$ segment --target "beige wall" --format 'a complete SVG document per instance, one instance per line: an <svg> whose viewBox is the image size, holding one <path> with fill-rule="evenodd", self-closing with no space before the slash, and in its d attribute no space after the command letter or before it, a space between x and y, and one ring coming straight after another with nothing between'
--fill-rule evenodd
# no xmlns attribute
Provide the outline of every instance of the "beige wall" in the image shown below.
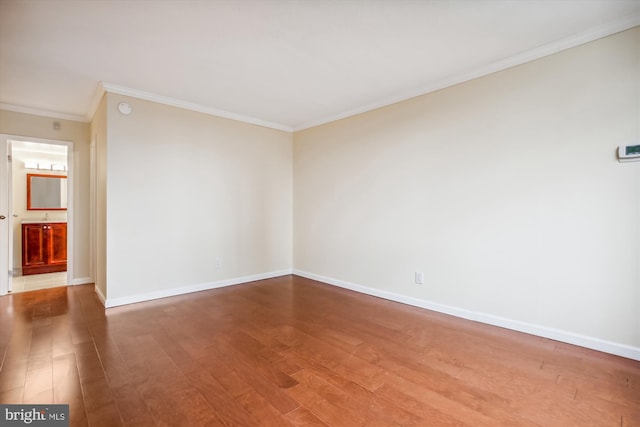
<svg viewBox="0 0 640 427"><path fill-rule="evenodd" d="M57 119L15 112L0 110L0 134L73 142L73 163L74 183L73 193L74 207L73 242L72 279L75 284L92 282L91 271L90 246L89 190L90 172L89 154L90 128L88 123ZM59 130L54 129L53 123L57 121L60 125Z"/></svg>
<svg viewBox="0 0 640 427"><path fill-rule="evenodd" d="M106 232L106 197L107 133L107 105L106 96L103 96L91 123L91 149L92 181L95 197L91 210L93 219L94 239L92 253L95 258L94 270L96 291L104 303L108 295L106 270L107 266L106 253L107 249Z"/></svg>
<svg viewBox="0 0 640 427"><path fill-rule="evenodd" d="M118 304L212 286L236 279L290 271L292 260L292 137L289 133L114 94L107 94L106 193L106 249L107 305ZM133 106L133 114L125 116L117 112L117 104L124 100Z"/></svg>
<svg viewBox="0 0 640 427"><path fill-rule="evenodd" d="M74 278L91 276L90 216L95 213L96 290L111 306L209 287L291 270L375 294L520 328L544 335L577 336L640 352L640 163L618 164L614 155L616 146L640 141L640 49L638 28L495 74L351 118L292 134L113 94L105 95L91 125L0 110L0 133L74 141L76 213ZM120 115L115 106L123 100L134 106L131 116ZM413 284L414 271L425 272L425 285ZM88 194L93 181L97 193L93 207ZM90 176L91 148L95 154L94 179ZM61 130L53 131L53 121L61 122Z"/></svg>
<svg viewBox="0 0 640 427"><path fill-rule="evenodd" d="M618 164L614 153L618 145L640 142L640 29L631 30L498 73L371 112L296 133L294 137L294 268L300 273L383 296L439 308L462 315L552 336L585 338L593 344L599 340L640 357L640 163ZM424 271L425 285L414 285L414 271Z"/></svg>

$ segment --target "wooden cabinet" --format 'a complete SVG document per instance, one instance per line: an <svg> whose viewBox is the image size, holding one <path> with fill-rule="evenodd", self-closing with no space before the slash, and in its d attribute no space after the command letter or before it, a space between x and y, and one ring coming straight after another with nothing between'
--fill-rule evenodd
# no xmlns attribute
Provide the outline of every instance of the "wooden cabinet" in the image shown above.
<svg viewBox="0 0 640 427"><path fill-rule="evenodd" d="M27 275L66 271L67 269L67 223L29 223L27 224L22 224L22 274Z"/></svg>

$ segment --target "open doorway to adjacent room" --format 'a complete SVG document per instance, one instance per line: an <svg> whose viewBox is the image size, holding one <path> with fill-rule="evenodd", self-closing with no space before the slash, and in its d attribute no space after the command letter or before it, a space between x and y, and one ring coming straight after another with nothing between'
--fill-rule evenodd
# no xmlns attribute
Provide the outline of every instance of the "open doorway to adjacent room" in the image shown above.
<svg viewBox="0 0 640 427"><path fill-rule="evenodd" d="M70 176L72 147L70 142L2 136L3 151L8 152L2 184L4 204L7 212L3 232L7 237L8 245L3 245L0 249L0 255L5 261L0 266L1 281L0 294L13 293L60 286L65 286L71 282L69 263L72 240L71 236L72 200Z"/></svg>

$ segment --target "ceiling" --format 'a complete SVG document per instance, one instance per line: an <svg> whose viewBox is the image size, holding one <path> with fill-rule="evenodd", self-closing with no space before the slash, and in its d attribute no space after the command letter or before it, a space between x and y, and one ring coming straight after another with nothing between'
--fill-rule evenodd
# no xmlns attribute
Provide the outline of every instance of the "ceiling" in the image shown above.
<svg viewBox="0 0 640 427"><path fill-rule="evenodd" d="M640 0L203 0L0 0L0 108L78 120L89 121L104 90L130 95L289 131L302 129L406 99L537 58L639 25L640 21Z"/></svg>

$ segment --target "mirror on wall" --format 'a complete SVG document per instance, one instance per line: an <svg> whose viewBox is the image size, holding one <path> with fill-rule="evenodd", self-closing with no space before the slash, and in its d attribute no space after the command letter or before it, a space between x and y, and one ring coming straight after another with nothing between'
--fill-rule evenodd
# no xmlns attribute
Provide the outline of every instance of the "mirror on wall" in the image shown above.
<svg viewBox="0 0 640 427"><path fill-rule="evenodd" d="M27 210L67 210L67 177L62 175L27 174Z"/></svg>

